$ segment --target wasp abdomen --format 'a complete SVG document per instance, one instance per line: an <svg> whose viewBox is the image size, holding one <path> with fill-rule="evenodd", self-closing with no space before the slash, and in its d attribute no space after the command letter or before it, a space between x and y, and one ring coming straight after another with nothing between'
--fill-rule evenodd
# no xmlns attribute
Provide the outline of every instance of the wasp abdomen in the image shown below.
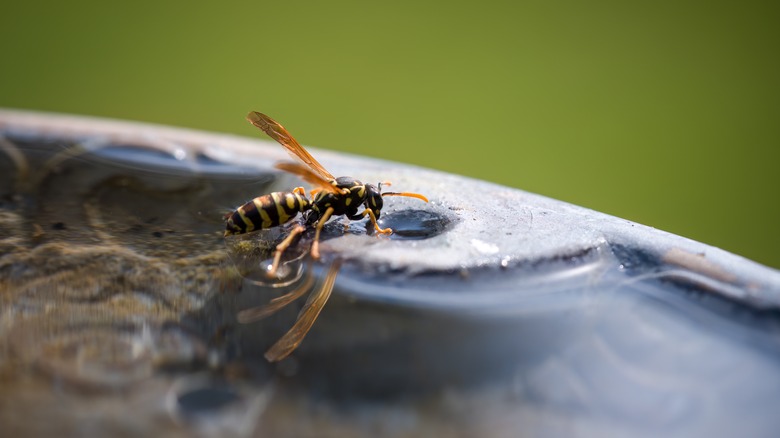
<svg viewBox="0 0 780 438"><path fill-rule="evenodd" d="M255 198L232 213L226 216L226 226L225 235L241 234L263 229L273 228L289 221L299 213L308 209L311 205L306 198L296 193L284 192L275 192Z"/></svg>

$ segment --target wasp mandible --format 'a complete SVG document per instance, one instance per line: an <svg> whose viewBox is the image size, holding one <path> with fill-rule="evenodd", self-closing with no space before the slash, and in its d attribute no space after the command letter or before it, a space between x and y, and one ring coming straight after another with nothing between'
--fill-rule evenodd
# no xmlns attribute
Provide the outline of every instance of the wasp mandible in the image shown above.
<svg viewBox="0 0 780 438"><path fill-rule="evenodd" d="M310 253L313 258L319 258L319 236L324 225L331 217L344 215L351 220L360 220L368 216L376 231L382 234L392 234L391 228L381 228L377 222L383 207L383 196L399 196L412 197L428 202L427 198L421 194L405 192L381 192L382 185L389 185L391 183L365 184L351 177L335 177L329 172L305 149L296 140L283 126L268 116L254 111L248 114L246 119L279 143L294 157L302 162L281 162L274 166L279 169L296 175L314 186L309 200L303 187L297 187L291 192L276 192L255 198L224 217L226 224L225 236L247 233L258 230L272 228L289 222L300 213L304 215L305 226L315 226L315 234ZM269 275L275 275L283 252L299 234L305 231L306 227L298 225L291 232L277 247ZM361 206L365 207L362 212L357 212Z"/></svg>

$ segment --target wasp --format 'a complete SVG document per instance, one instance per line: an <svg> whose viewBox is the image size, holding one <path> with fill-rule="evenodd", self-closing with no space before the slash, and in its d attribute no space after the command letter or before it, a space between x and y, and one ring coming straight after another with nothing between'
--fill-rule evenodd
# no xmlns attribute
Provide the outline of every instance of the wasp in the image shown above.
<svg viewBox="0 0 780 438"><path fill-rule="evenodd" d="M278 169L295 175L314 186L308 198L304 187L297 187L290 192L275 192L257 197L224 216L226 224L224 235L228 236L276 227L289 222L301 213L304 219L304 226L298 224L276 248L273 262L268 274L273 277L277 270L283 253L307 227L314 227L315 235L309 252L313 259L319 259L319 237L324 224L333 217L345 215L349 220L361 220L368 216L376 232L383 234L391 234L393 229L380 227L377 221L380 217L384 196L399 196L412 197L428 202L427 198L421 194L406 192L382 192L382 186L391 183L365 184L354 178L345 176L336 178L329 172L280 124L265 114L253 111L248 114L246 119L284 147L299 162L282 162L275 165ZM338 261L328 270L321 288L311 295L294 326L265 355L269 361L281 360L294 350L301 342L327 300L333 287L338 270ZM312 284L308 284L287 295L280 297L265 308L251 309L250 316L239 317L240 322L248 322L267 315L298 298Z"/></svg>
<svg viewBox="0 0 780 438"><path fill-rule="evenodd" d="M381 228L377 222L383 207L383 196L402 196L416 198L428 202L427 198L421 194L405 192L381 192L381 187L391 183L365 184L351 177L335 177L329 172L305 149L296 140L283 126L268 116L258 112L250 112L246 119L279 143L294 157L301 163L291 162L276 163L276 168L296 175L314 186L311 199L307 198L304 187L297 187L291 192L277 192L257 197L225 216L226 227L224 235L228 236L277 227L290 221L300 213L304 214L305 226L315 226L315 235L310 252L312 258L319 258L319 236L324 225L331 217L344 215L351 220L360 220L368 216L377 232L383 234L393 233L390 228ZM277 269L281 255L298 234L302 233L306 228L302 226L296 226L284 241L277 246L272 266L269 272L273 276ZM361 206L365 208L361 212L357 212Z"/></svg>

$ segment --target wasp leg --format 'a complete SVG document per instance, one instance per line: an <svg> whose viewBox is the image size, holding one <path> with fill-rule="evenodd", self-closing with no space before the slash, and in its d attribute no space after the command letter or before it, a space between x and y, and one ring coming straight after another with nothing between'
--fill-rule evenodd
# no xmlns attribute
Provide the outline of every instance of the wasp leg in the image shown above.
<svg viewBox="0 0 780 438"><path fill-rule="evenodd" d="M322 216L317 223L315 235L310 252L312 257L315 259L318 259L320 255L319 254L318 246L320 234L323 227L334 211L334 207L328 207L325 212Z"/></svg>
<svg viewBox="0 0 780 438"><path fill-rule="evenodd" d="M358 213L357 211L357 207L345 212L345 216L352 221L357 221L362 219L365 217L362 213Z"/></svg>
<svg viewBox="0 0 780 438"><path fill-rule="evenodd" d="M277 245L274 256L274 260L272 266L267 275L270 277L274 277L278 268L282 254L290 245L295 238L297 236L306 230L303 226L297 225L290 233L281 243Z"/></svg>
<svg viewBox="0 0 780 438"><path fill-rule="evenodd" d="M297 188L293 189L293 193L298 194L302 196L305 196L305 189L302 187L295 187Z"/></svg>
<svg viewBox="0 0 780 438"><path fill-rule="evenodd" d="M310 197L312 197L312 198L317 194L323 190L320 188L315 188L310 191Z"/></svg>
<svg viewBox="0 0 780 438"><path fill-rule="evenodd" d="M368 209L365 209L361 214L364 218L367 214L370 218L370 219L374 226L376 231L382 234L390 234L394 231L390 228L386 228L382 229L378 224L375 215L374 215L372 210Z"/></svg>

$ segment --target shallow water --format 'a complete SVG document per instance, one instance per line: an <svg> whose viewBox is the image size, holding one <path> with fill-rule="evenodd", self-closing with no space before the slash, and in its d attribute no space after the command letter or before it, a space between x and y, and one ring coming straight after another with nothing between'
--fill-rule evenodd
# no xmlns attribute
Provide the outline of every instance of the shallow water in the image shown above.
<svg viewBox="0 0 780 438"><path fill-rule="evenodd" d="M323 230L323 259L312 263L307 256L310 230L286 254L282 278L269 280L265 274L273 247L287 234L288 227L223 239L222 214L258 195L295 186L296 180L269 172L270 165L227 164L201 153L188 142L141 145L97 135L73 138L4 127L0 179L0 426L21 435L268 436L543 436L548 435L611 436L769 436L780 424L780 313L765 297L776 292L712 265L687 263L689 253L660 255L650 248L622 244L605 233L588 245L552 243L550 252L511 253L507 241L521 246L544 217L563 213L528 202L507 213L518 223L510 228L499 216L484 216L484 225L465 213L494 188L468 180L455 205L445 194L454 184L423 184L431 203L387 202L380 224L396 229L394 236L378 236L363 222L333 221ZM272 365L262 355L293 324L304 298L263 320L240 324L236 315L295 289L313 275L316 290L324 271L337 260L343 262L332 297L300 347L288 358Z"/></svg>

